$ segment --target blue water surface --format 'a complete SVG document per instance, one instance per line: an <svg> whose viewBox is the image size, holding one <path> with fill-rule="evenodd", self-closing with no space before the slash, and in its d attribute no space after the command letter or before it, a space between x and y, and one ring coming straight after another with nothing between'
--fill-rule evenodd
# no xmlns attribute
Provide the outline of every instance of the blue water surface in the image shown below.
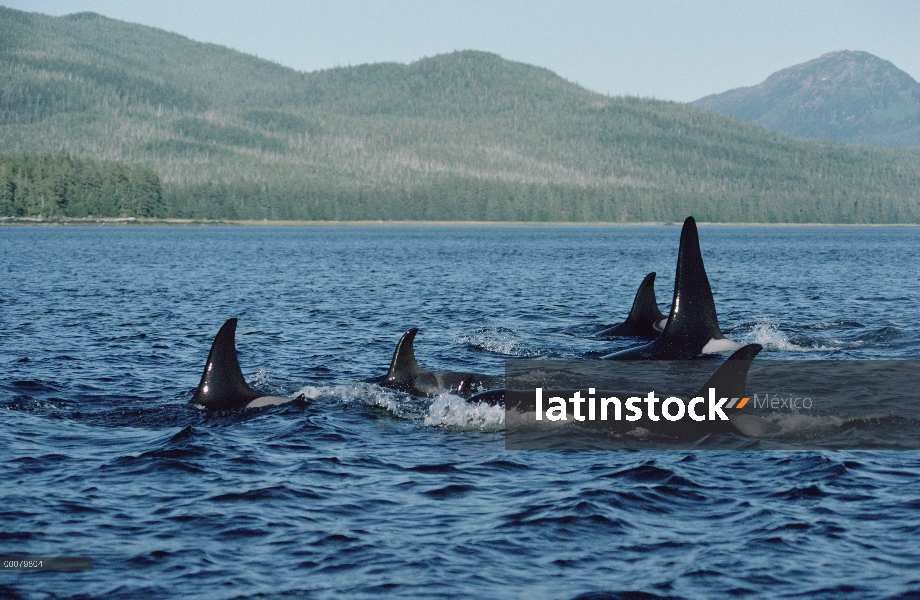
<svg viewBox="0 0 920 600"><path fill-rule="evenodd" d="M0 572L0 598L298 597L569 598L597 591L614 598L920 598L920 453L909 451L696 451L518 452L504 450L503 411L469 406L451 395L419 400L363 382L384 373L400 335L417 326L416 356L423 367L501 374L506 358L589 358L634 344L593 339L592 332L624 319L643 275L656 270L659 305L668 312L680 231L679 227L0 227L0 555L92 556L93 570L81 572ZM759 359L920 359L920 228L703 227L699 236L723 331L731 339L765 345ZM246 380L261 390L280 395L305 393L305 402L237 412L207 412L189 404L214 335L229 317L240 318L236 343Z"/></svg>

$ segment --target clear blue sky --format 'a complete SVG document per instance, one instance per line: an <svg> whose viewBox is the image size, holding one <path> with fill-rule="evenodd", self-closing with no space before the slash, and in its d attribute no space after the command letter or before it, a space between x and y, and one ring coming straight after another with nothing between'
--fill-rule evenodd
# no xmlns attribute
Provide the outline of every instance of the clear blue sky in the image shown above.
<svg viewBox="0 0 920 600"><path fill-rule="evenodd" d="M381 61L411 62L423 57L463 49L492 51L507 59L543 66L590 89L603 93L685 101L737 87L757 84L773 72L835 50L864 50L890 61L916 79L920 76L920 2L909 0L880 0L857 2L846 0L765 1L756 0L660 2L645 0L599 1L595 0L403 1L268 0L247 2L240 0L0 0L0 4L13 8L55 15L91 10L113 18L158 27L196 40L221 44L304 71Z"/></svg>

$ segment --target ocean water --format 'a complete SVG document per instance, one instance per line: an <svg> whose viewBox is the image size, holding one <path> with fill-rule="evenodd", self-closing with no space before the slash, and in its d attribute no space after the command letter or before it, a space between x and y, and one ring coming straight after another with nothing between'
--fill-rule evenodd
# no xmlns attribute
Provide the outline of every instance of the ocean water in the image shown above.
<svg viewBox="0 0 920 600"><path fill-rule="evenodd" d="M585 594L614 598L920 598L920 453L911 451L625 451L569 452L504 450L504 411L467 405L457 397L413 398L363 382L385 372L397 340L409 327L420 327L415 355L426 368L502 374L506 358L592 358L633 344L592 339L592 332L624 319L642 276L656 270L658 303L668 312L680 227L125 227L0 227L0 556L92 556L93 570L78 572L0 571L0 598L343 597L573 598ZM701 227L699 237L723 331L731 339L765 345L757 360L920 359L920 228ZM207 412L189 404L214 335L227 318L238 317L237 348L249 384L275 395L306 395L304 402L237 412Z"/></svg>

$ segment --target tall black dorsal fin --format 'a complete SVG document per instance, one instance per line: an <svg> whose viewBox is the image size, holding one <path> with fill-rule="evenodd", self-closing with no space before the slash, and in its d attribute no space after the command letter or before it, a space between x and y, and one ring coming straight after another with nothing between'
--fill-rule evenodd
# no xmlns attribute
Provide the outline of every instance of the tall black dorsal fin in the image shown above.
<svg viewBox="0 0 920 600"><path fill-rule="evenodd" d="M682 230L676 272L673 298L667 323L661 335L647 344L602 357L609 360L680 360L692 358L701 354L710 341L725 339L719 328L713 298L701 255L696 224L692 216L685 220Z"/></svg>
<svg viewBox="0 0 920 600"><path fill-rule="evenodd" d="M655 327L658 323L664 321L667 317L659 311L654 289L654 282L657 274L653 272L646 275L637 292L630 312L627 318L623 323L599 332L596 336L601 338L612 337L629 336L655 338L661 334L662 330Z"/></svg>
<svg viewBox="0 0 920 600"><path fill-rule="evenodd" d="M697 229L693 216L686 218L682 229L677 266L673 298L667 324L661 337L665 339L678 338L694 346L699 345L698 354L710 339L724 339L719 327L713 297L701 254Z"/></svg>
<svg viewBox="0 0 920 600"><path fill-rule="evenodd" d="M413 345L415 336L418 332L418 328L412 328L403 335L398 343L393 355L390 367L385 379L389 381L410 381L421 369L417 363L415 358Z"/></svg>
<svg viewBox="0 0 920 600"><path fill-rule="evenodd" d="M251 401L265 395L251 389L246 382L240 367L235 346L236 318L231 318L224 323L214 340L198 387L191 401L212 409L233 409L245 407Z"/></svg>
<svg viewBox="0 0 920 600"><path fill-rule="evenodd" d="M740 398L745 396L746 382L750 365L754 358L763 348L760 344L749 344L735 351L719 368L699 391L696 396L707 396L709 388L713 388L717 397Z"/></svg>

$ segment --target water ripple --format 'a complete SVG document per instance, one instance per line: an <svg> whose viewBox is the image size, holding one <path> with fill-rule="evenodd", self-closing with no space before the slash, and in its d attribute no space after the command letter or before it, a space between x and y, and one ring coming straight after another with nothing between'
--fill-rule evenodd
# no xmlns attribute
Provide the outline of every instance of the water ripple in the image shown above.
<svg viewBox="0 0 920 600"><path fill-rule="evenodd" d="M423 367L501 374L507 357L592 357L631 343L592 339L600 323L622 319L644 274L655 269L664 283L673 275L676 228L143 228L4 228L0 234L0 268L5 277L0 318L0 444L5 450L1 543L4 553L93 556L93 571L4 575L1 598L338 597L662 599L671 598L919 598L920 453L912 451L749 451L751 439L711 436L696 450L649 451L651 440L634 439L635 449L615 452L513 452L504 450L504 412L447 394L423 400L365 383L385 372L398 337L411 326L422 327L415 353ZM917 359L920 333L914 325L919 294L920 231L909 228L751 228L740 237L736 228L704 227L699 233L724 332L734 340L764 344L763 359ZM218 326L231 315L241 319L237 344L244 375L263 391L307 398L301 402L249 411L206 412L188 404ZM838 443L862 443L890 427L916 424L882 420L833 424L784 423L797 436L825 426Z"/></svg>

